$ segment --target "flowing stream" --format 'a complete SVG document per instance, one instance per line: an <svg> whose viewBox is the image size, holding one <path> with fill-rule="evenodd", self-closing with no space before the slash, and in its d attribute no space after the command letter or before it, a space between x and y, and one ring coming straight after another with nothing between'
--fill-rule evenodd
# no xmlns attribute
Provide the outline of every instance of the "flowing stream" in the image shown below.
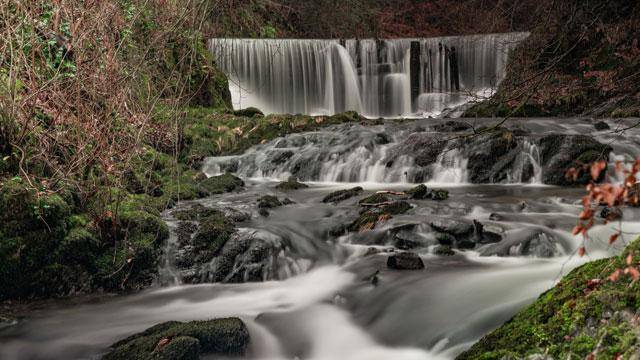
<svg viewBox="0 0 640 360"><path fill-rule="evenodd" d="M543 185L545 166L537 138L550 133L594 135L596 139L613 147L612 160L630 161L640 154L640 130L615 133L616 122L608 121L614 129L595 133L592 123L577 119L529 119L511 121L507 126L527 134L517 140L511 162L498 183L476 184L467 148L444 147L433 156L433 163L418 165L419 152L397 152L409 138L431 139L455 136L455 132L433 130L445 120L389 121L374 127L346 124L315 132L286 136L250 149L243 155L208 159L204 170L209 176L231 169L246 181L245 190L198 201L206 206L248 214L247 219L238 223L238 239L249 237L274 250L260 282L186 284L187 273L174 267L171 261L163 261L161 275L165 285L134 294L76 306L52 306L0 332L0 359L70 359L99 357L113 341L164 321L206 319L236 315L246 322L252 336L248 359L450 359L531 302L573 268L586 261L618 253L640 231L639 210L627 209L620 225L625 232L623 241L609 248L606 241L616 225L594 227L584 259L574 255L582 240L569 234L580 211L581 188ZM447 188L451 193L447 201L409 200L412 210L395 216L369 231L336 234L331 230L358 217L357 200L377 190L406 190L418 183ZM436 256L433 222L468 224L475 220L481 222L486 230L499 237L499 242L482 243L470 250L455 250L454 256ZM388 270L387 258L411 242L427 268L420 270ZM290 199L294 203L270 210L268 218L257 214L256 198L268 194ZM358 185L365 188L360 195L335 204L321 202L328 193ZM276 179L285 179L293 174L308 182L310 188L284 192L275 189ZM164 214L175 229L174 209ZM166 247L169 253L175 251L175 236ZM234 267L239 268L246 259L238 256ZM609 179L617 181L613 171Z"/></svg>

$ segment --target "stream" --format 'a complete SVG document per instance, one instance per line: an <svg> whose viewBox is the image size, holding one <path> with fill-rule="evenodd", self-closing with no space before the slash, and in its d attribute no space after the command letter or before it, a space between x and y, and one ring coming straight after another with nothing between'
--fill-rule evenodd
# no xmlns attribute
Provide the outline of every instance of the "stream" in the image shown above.
<svg viewBox="0 0 640 360"><path fill-rule="evenodd" d="M506 124L510 131L523 133L507 155L511 161L487 174L469 163L479 144L472 143L460 147L445 145L431 161L420 160L423 154L408 145L418 137L422 148L428 148L423 139L453 139L458 133L455 129L438 127L446 120L429 119L413 121L389 121L370 127L353 124L334 126L316 132L290 135L252 148L241 155L207 159L203 169L210 177L231 169L247 183L244 190L196 201L204 206L245 214L232 241L244 238L269 249L267 259L261 259L261 281L214 283L188 284L189 270L177 268L171 258L163 263L160 283L164 284L137 294L112 298L78 306L54 306L0 332L0 359L73 359L99 358L112 342L166 320L182 321L237 316L245 321L252 337L247 359L452 359L555 284L567 272L585 262L617 253L640 232L640 210L626 208L623 221L594 227L583 258L576 255L583 238L570 235L580 210L584 188L546 185L548 165L539 139L549 134L588 135L613 148L610 161L630 161L640 155L640 131L633 129L621 134L614 131L631 120L608 120L611 130L596 132L591 122L580 119L540 119L512 120ZM358 200L379 190L406 191L418 183L449 190L449 198L442 201L408 199L412 209L363 232L335 232L336 225L347 224L358 216ZM481 242L469 249L455 248L452 256L435 255L437 241L433 223L449 226L470 226L474 220L483 224L485 230L498 237L498 241ZM421 256L425 270L396 270L387 268L387 257L408 248ZM293 203L269 210L268 217L259 215L256 199L269 193ZM328 193L361 185L363 191L357 196L334 204L321 201ZM305 189L281 192L274 185L293 175L310 186ZM164 213L174 232L177 225L174 212L194 204L190 201ZM250 269L249 252L235 258L234 269ZM619 225L625 233L622 240L609 247L606 241ZM175 234L167 245L167 253L173 256L177 252ZM493 123L488 120L470 120L475 127ZM610 165L608 177L613 182L620 181Z"/></svg>

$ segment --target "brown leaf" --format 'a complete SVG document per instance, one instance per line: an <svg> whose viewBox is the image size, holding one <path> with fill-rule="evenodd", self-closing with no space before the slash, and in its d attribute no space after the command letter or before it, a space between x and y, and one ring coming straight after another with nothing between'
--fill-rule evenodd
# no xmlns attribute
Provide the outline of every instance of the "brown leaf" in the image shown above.
<svg viewBox="0 0 640 360"><path fill-rule="evenodd" d="M618 233L614 233L616 234L612 234L609 239L609 245L613 244L618 238L620 234Z"/></svg>
<svg viewBox="0 0 640 360"><path fill-rule="evenodd" d="M577 225L573 228L572 232L572 236L573 234L574 236L580 233L583 229L582 225Z"/></svg>
<svg viewBox="0 0 640 360"><path fill-rule="evenodd" d="M616 282L620 276L621 275L621 271L622 270L618 269L612 273L608 278L608 280L613 281L611 282Z"/></svg>
<svg viewBox="0 0 640 360"><path fill-rule="evenodd" d="M631 265L633 261L633 255L631 252L626 258L626 263L627 265Z"/></svg>
<svg viewBox="0 0 640 360"><path fill-rule="evenodd" d="M586 251L585 247L581 246L578 250L578 254L581 258L582 257L585 255Z"/></svg>
<svg viewBox="0 0 640 360"><path fill-rule="evenodd" d="M630 275L633 279L634 281L638 281L636 280L640 279L640 271L639 271L634 267L629 267L625 269L625 273Z"/></svg>

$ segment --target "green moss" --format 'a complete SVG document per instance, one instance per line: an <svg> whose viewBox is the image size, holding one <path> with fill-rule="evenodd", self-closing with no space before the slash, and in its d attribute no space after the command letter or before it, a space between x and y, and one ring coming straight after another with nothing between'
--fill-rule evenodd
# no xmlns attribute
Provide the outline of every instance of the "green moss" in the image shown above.
<svg viewBox="0 0 640 360"><path fill-rule="evenodd" d="M368 196L360 200L359 199L359 204L376 204L383 203L391 201L391 198L384 194L379 193L375 193L373 194Z"/></svg>
<svg viewBox="0 0 640 360"><path fill-rule="evenodd" d="M198 186L210 195L217 194L221 194L225 192L230 192L238 189L244 186L244 182L239 178L229 173L225 174L211 177L199 182Z"/></svg>
<svg viewBox="0 0 640 360"><path fill-rule="evenodd" d="M217 212L205 218L204 217L199 226L198 231L193 238L193 244L199 249L207 249L211 256L215 255L225 244L230 238L235 229L231 221L229 221L221 212Z"/></svg>
<svg viewBox="0 0 640 360"><path fill-rule="evenodd" d="M346 200L355 196L359 195L363 190L363 188L358 186L350 189L340 190L331 193L325 196L322 201L325 203L329 203L330 202L335 203Z"/></svg>
<svg viewBox="0 0 640 360"><path fill-rule="evenodd" d="M201 355L213 354L224 356L236 356L243 355L247 350L250 339L248 330L243 322L237 318L226 318L206 321L195 321L187 323L171 322L160 324L112 345L113 350L104 356L104 360L145 359L197 359ZM161 349L157 344L164 339L169 339L169 343ZM193 357L196 347L198 351L197 357Z"/></svg>

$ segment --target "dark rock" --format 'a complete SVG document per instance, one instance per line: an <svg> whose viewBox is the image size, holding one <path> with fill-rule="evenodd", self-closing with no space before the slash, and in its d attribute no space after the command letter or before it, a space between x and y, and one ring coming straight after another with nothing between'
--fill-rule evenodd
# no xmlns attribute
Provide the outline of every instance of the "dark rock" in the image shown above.
<svg viewBox="0 0 640 360"><path fill-rule="evenodd" d="M442 201L448 199L449 195L449 193L447 190L439 189L433 189L431 192L431 199L437 201Z"/></svg>
<svg viewBox="0 0 640 360"><path fill-rule="evenodd" d="M331 193L324 197L322 201L325 203L331 202L336 203L350 198L359 195L363 190L363 188L358 186L350 189L340 190Z"/></svg>
<svg viewBox="0 0 640 360"><path fill-rule="evenodd" d="M594 124L594 128L598 131L610 130L610 126L607 123L603 121L600 121Z"/></svg>
<svg viewBox="0 0 640 360"><path fill-rule="evenodd" d="M410 252L403 252L401 253L397 253L388 257L387 261L387 265L389 269L404 270L417 270L425 268L424 264L422 260L416 253Z"/></svg>
<svg viewBox="0 0 640 360"><path fill-rule="evenodd" d="M447 144L447 142L429 133L419 132L421 133L412 133L402 142L390 149L387 162L391 161L399 156L406 155L414 157L416 166L426 167L436 162L440 153L442 152Z"/></svg>
<svg viewBox="0 0 640 360"><path fill-rule="evenodd" d="M381 252L378 248L373 247L369 247L363 256L365 257L377 254Z"/></svg>
<svg viewBox="0 0 640 360"><path fill-rule="evenodd" d="M455 241L455 237L449 234L445 233L438 233L436 236L436 239L440 245L450 246L453 245Z"/></svg>
<svg viewBox="0 0 640 360"><path fill-rule="evenodd" d="M286 198L282 200L282 204L284 205L288 205L296 203L295 202L288 198Z"/></svg>
<svg viewBox="0 0 640 360"><path fill-rule="evenodd" d="M467 239L463 239L461 240L457 240L455 244L455 246L459 249L471 249L475 248L476 244L475 242Z"/></svg>
<svg viewBox="0 0 640 360"><path fill-rule="evenodd" d="M599 160L608 160L609 154L612 150L610 146L602 144L590 136L580 135L569 135L555 134L546 136L539 140L541 160L543 167L543 183L553 185L585 185L592 181L589 171L582 171L576 180L571 179L566 176L567 172L570 168L582 169L583 166L588 165ZM607 171L602 171L600 178L596 181L601 181L604 177Z"/></svg>
<svg viewBox="0 0 640 360"><path fill-rule="evenodd" d="M408 202L404 201L392 201L394 202L380 206L381 212L393 215L397 215L405 213L412 208L411 207L411 206Z"/></svg>
<svg viewBox="0 0 640 360"><path fill-rule="evenodd" d="M520 152L517 142L513 133L505 129L495 129L497 130L463 140L457 147L463 148L463 155L468 158L468 163L467 167L469 179L472 183L497 183L506 180L510 172L510 168L512 163Z"/></svg>
<svg viewBox="0 0 640 360"><path fill-rule="evenodd" d="M191 235L197 231L198 225L192 222L184 221L179 221L177 227L175 231L178 239L178 243L182 243L185 244L191 242Z"/></svg>
<svg viewBox="0 0 640 360"><path fill-rule="evenodd" d="M271 158L271 162L277 165L283 164L284 163L295 154L291 151L287 150L285 151L280 151L275 155Z"/></svg>
<svg viewBox="0 0 640 360"><path fill-rule="evenodd" d="M391 198L385 194L379 193L375 193L373 194L368 196L358 201L359 204L378 204L387 202L391 201Z"/></svg>
<svg viewBox="0 0 640 360"><path fill-rule="evenodd" d="M260 197L258 200L258 208L263 209L268 209L275 208L279 207L283 205L276 196L268 195L267 195Z"/></svg>
<svg viewBox="0 0 640 360"><path fill-rule="evenodd" d="M491 213L489 217L489 220L494 221L503 221L505 217L497 213Z"/></svg>
<svg viewBox="0 0 640 360"><path fill-rule="evenodd" d="M451 120L444 123L437 124L432 127L434 131L441 132L458 132L468 130L473 128L470 124L464 122Z"/></svg>
<svg viewBox="0 0 640 360"><path fill-rule="evenodd" d="M296 190L306 188L310 187L309 186L300 182L295 178L292 177L287 180L288 181L282 182L276 186L276 189L281 190L287 191L288 190Z"/></svg>
<svg viewBox="0 0 640 360"><path fill-rule="evenodd" d="M233 224L221 214L210 216L202 220L199 226L198 231L193 237L192 244L199 253L198 262L204 263L210 260L226 243L230 239L231 235L235 230Z"/></svg>
<svg viewBox="0 0 640 360"><path fill-rule="evenodd" d="M447 199L449 194L447 190L437 189L428 189L423 183L405 192L413 199L430 199L439 201Z"/></svg>
<svg viewBox="0 0 640 360"><path fill-rule="evenodd" d="M197 221L205 218L211 216L223 216L223 213L218 210L206 207L200 204L194 204L187 209L179 209L174 211L172 215L178 220L187 221Z"/></svg>
<svg viewBox="0 0 640 360"><path fill-rule="evenodd" d="M183 359L187 360L198 359L200 355L235 356L241 356L245 354L248 348L250 340L250 334L245 324L239 318L227 318L204 321L195 321L186 323L174 322L163 323L150 328L138 334L131 336L112 345L112 350L102 358L106 360L119 360L138 359L142 360L163 359Z"/></svg>
<svg viewBox="0 0 640 360"><path fill-rule="evenodd" d="M436 247L434 251L434 254L442 256L450 256L455 255L455 253L452 249L451 246L445 245L441 245L437 247Z"/></svg>
<svg viewBox="0 0 640 360"><path fill-rule="evenodd" d="M610 207L606 206L601 210L600 215L600 217L609 221L613 221L621 219L623 217L623 213L621 209L617 207Z"/></svg>
<svg viewBox="0 0 640 360"><path fill-rule="evenodd" d="M435 231L442 233L446 233L455 236L456 238L462 236L468 236L474 233L474 226L471 224L466 222L450 219L438 219L431 222L430 225Z"/></svg>
<svg viewBox="0 0 640 360"><path fill-rule="evenodd" d="M269 211L265 208L259 208L258 213L260 216L267 217L270 215Z"/></svg>
<svg viewBox="0 0 640 360"><path fill-rule="evenodd" d="M374 140L375 144L380 145L384 145L388 144L392 142L392 140L387 134L383 133L376 133Z"/></svg>
<svg viewBox="0 0 640 360"><path fill-rule="evenodd" d="M246 221L251 219L251 213L249 212L244 212L233 208L227 207L226 207L221 210L226 218L235 223Z"/></svg>

